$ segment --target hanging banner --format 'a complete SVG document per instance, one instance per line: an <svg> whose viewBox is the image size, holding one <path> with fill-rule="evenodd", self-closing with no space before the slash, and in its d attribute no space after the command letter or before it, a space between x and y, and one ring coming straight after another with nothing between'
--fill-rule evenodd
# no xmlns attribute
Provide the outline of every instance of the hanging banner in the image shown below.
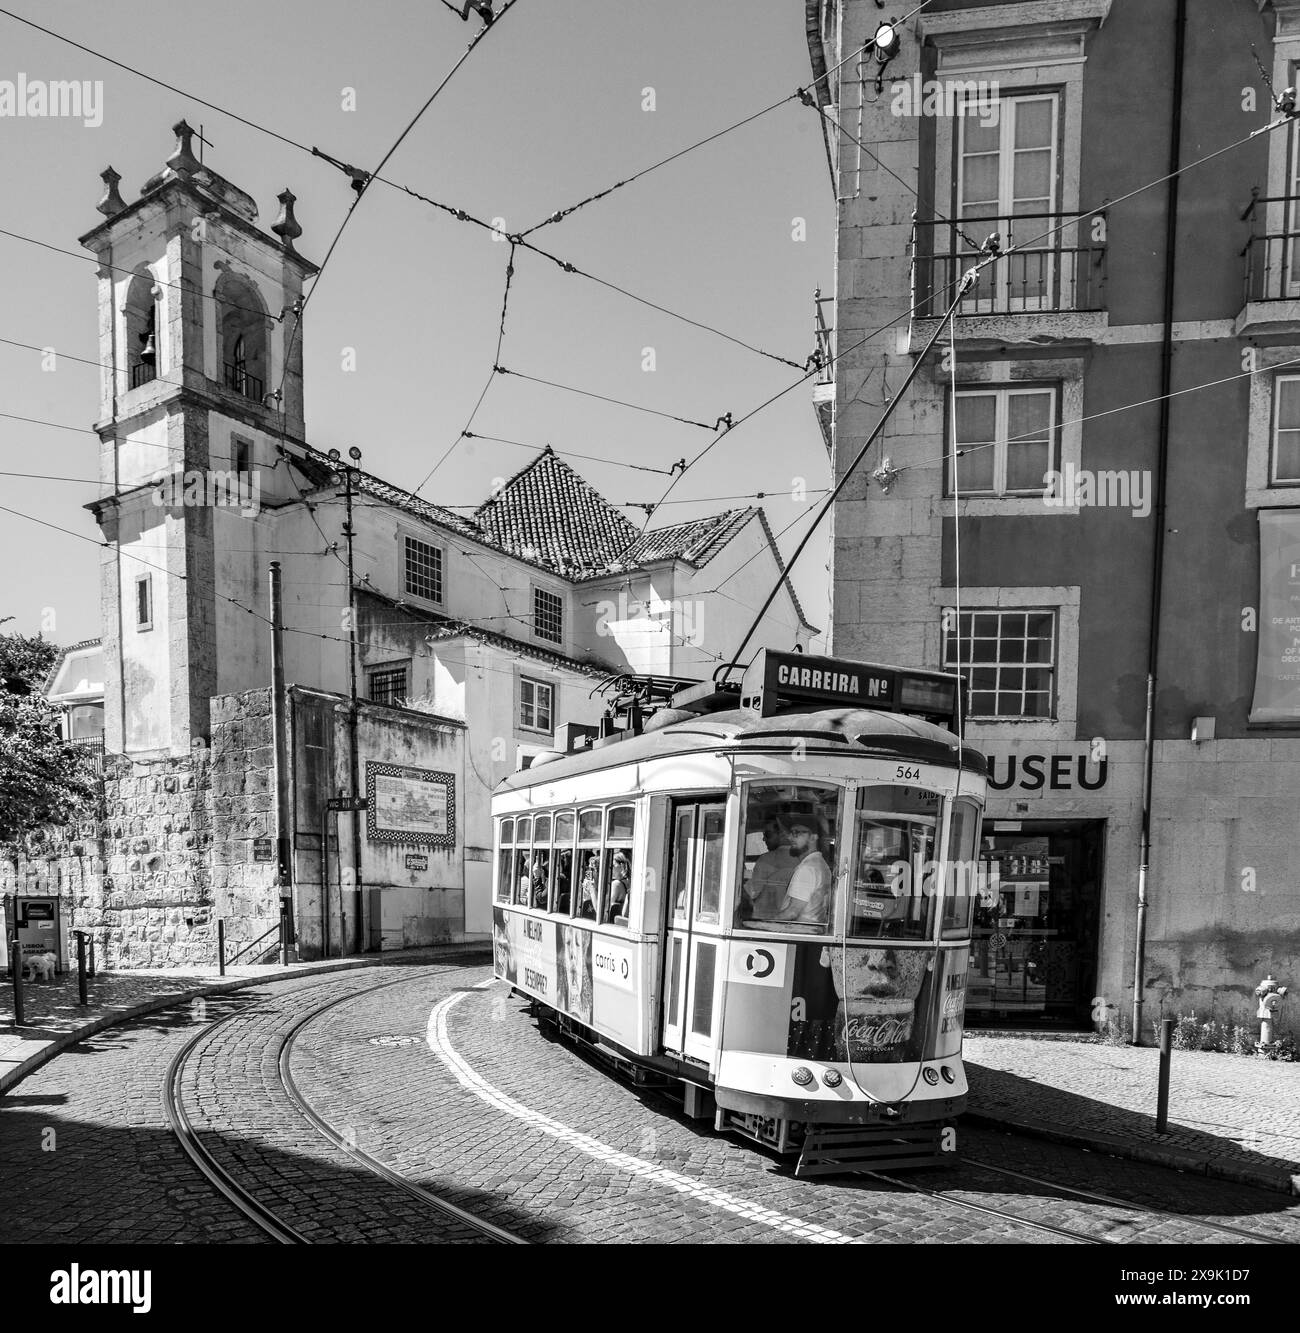
<svg viewBox="0 0 1300 1333"><path fill-rule="evenodd" d="M1255 687L1249 722L1296 722L1300 717L1300 509L1260 509L1260 600L1258 622L1258 652Z"/></svg>

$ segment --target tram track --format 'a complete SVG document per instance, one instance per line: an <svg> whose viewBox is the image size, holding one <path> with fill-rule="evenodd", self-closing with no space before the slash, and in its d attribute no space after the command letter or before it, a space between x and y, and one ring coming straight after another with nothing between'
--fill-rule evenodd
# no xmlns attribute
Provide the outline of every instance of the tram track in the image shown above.
<svg viewBox="0 0 1300 1333"><path fill-rule="evenodd" d="M337 994L299 1018L281 1038L275 1061L279 1089L298 1116L353 1164L422 1207L425 1212L436 1216L441 1224L493 1244L529 1244L526 1239L474 1215L432 1191L412 1181L360 1147L323 1117L307 1099L292 1072L291 1061L295 1042L310 1025L340 1005L365 998L395 986L427 979L423 977L405 977ZM194 1056L228 1026L259 1013L275 1013L275 1004L263 1003L212 1022L187 1042L171 1061L161 1089L165 1118L184 1154L213 1188L270 1239L280 1244L311 1244L319 1242L286 1219L266 1197L266 1191L250 1188L214 1156L186 1108L183 1083ZM335 977L308 990L339 984Z"/></svg>
<svg viewBox="0 0 1300 1333"><path fill-rule="evenodd" d="M964 1164L983 1171L1003 1176L1094 1202L1169 1219L1184 1225L1199 1227L1238 1239L1263 1244L1287 1244L1290 1243L1261 1233L1192 1215L1177 1213L1152 1205L1063 1184L968 1157L963 1157Z"/></svg>

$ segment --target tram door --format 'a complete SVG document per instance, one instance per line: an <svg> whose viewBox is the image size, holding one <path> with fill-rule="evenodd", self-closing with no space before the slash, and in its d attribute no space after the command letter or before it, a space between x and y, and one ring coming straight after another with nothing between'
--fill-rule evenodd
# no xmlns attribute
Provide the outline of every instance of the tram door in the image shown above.
<svg viewBox="0 0 1300 1333"><path fill-rule="evenodd" d="M662 1040L665 1051L709 1063L717 1043L714 1028L715 992L719 976L721 941L718 935L722 892L725 804L718 802L675 802L672 811L672 842L665 910L667 917L665 933Z"/></svg>

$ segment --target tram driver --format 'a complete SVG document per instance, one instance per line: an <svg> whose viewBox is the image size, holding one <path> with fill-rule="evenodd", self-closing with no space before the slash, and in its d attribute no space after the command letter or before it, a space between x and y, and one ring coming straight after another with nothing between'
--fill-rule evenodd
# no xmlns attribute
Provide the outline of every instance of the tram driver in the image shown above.
<svg viewBox="0 0 1300 1333"><path fill-rule="evenodd" d="M755 860L749 879L744 883L741 904L742 915L756 921L769 922L775 919L786 897L788 887L799 861L788 844L786 827L778 815L772 812L764 821L762 835L767 850Z"/></svg>
<svg viewBox="0 0 1300 1333"><path fill-rule="evenodd" d="M806 925L825 926L832 882L831 868L820 850L827 840L826 829L817 814L799 812L788 816L789 848L796 862L781 906L775 917L776 921Z"/></svg>

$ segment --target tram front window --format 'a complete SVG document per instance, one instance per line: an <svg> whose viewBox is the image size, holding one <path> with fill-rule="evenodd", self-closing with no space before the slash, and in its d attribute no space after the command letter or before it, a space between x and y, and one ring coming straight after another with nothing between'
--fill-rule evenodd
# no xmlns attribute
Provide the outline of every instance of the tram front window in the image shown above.
<svg viewBox="0 0 1300 1333"><path fill-rule="evenodd" d="M857 800L853 874L846 929L850 938L928 939L932 932L937 885L935 855L940 800L937 794L914 788L879 785L859 789Z"/></svg>
<svg viewBox="0 0 1300 1333"><path fill-rule="evenodd" d="M737 904L737 926L753 929L790 930L800 933L824 933L830 921L836 853L839 842L840 793L838 788L761 782L749 785L745 808L743 881Z"/></svg>
<svg viewBox="0 0 1300 1333"><path fill-rule="evenodd" d="M970 933L972 907L979 891L979 866L976 850L981 827L981 811L975 803L959 798L954 804L948 856L947 876L941 924L944 938L962 937Z"/></svg>

